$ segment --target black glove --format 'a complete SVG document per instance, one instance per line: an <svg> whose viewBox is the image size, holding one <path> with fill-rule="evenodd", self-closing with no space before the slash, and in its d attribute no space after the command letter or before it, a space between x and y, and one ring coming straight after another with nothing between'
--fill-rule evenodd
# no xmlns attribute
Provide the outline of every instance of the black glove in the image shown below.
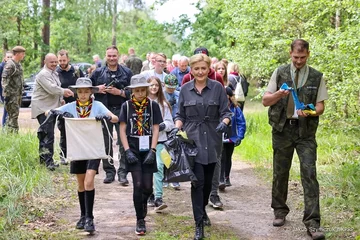
<svg viewBox="0 0 360 240"><path fill-rule="evenodd" d="M154 151L152 150L150 150L146 156L146 157L143 163L146 164L150 164L148 165L155 163L156 159L156 155Z"/></svg>
<svg viewBox="0 0 360 240"><path fill-rule="evenodd" d="M240 145L241 144L241 140L239 139L237 139L234 144L235 146L236 147Z"/></svg>
<svg viewBox="0 0 360 240"><path fill-rule="evenodd" d="M163 129L164 131L166 126L165 123L164 122L163 122L159 124L159 132L163 131Z"/></svg>
<svg viewBox="0 0 360 240"><path fill-rule="evenodd" d="M179 128L175 128L177 127L174 128L169 132L168 137L171 138L175 138L175 137L179 130Z"/></svg>
<svg viewBox="0 0 360 240"><path fill-rule="evenodd" d="M221 132L222 133L226 132L226 131L228 127L224 122L220 122L216 128L216 132Z"/></svg>
<svg viewBox="0 0 360 240"><path fill-rule="evenodd" d="M62 117L70 118L74 118L74 117L71 113L67 112L64 112L62 115Z"/></svg>
<svg viewBox="0 0 360 240"><path fill-rule="evenodd" d="M110 121L111 121L112 117L107 115L98 115L95 117L96 121L102 121L104 119Z"/></svg>
<svg viewBox="0 0 360 240"><path fill-rule="evenodd" d="M125 151L125 160L130 164L135 164L140 161L138 159L135 155L130 149L129 149Z"/></svg>
<svg viewBox="0 0 360 240"><path fill-rule="evenodd" d="M58 116L59 119L62 120L64 119L64 117L70 118L74 118L74 117L71 113L67 112L63 112L58 110L51 110L50 113L56 116Z"/></svg>

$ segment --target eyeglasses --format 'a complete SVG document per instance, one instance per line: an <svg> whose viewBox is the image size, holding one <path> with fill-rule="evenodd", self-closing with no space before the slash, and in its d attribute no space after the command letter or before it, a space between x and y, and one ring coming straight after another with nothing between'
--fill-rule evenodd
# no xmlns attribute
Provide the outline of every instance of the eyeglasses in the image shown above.
<svg viewBox="0 0 360 240"><path fill-rule="evenodd" d="M161 63L166 63L166 61L160 60L156 60L156 62Z"/></svg>

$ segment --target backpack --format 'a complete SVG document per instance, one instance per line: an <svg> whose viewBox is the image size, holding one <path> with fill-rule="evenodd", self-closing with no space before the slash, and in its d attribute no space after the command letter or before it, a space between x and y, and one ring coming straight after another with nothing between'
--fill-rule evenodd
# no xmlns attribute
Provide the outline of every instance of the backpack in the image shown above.
<svg viewBox="0 0 360 240"><path fill-rule="evenodd" d="M237 83L236 85L235 94L235 100L238 102L243 102L245 101L245 97L244 90L241 83L242 82L242 78L240 76L236 76L235 79Z"/></svg>

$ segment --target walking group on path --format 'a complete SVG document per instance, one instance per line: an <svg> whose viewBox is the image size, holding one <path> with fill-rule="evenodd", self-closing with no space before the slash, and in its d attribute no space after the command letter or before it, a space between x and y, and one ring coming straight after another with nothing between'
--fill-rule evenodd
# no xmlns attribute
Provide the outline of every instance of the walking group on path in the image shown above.
<svg viewBox="0 0 360 240"><path fill-rule="evenodd" d="M59 165L54 162L54 129L57 121L60 132L61 164L67 165L67 137L65 123L67 118L94 118L102 124L102 133L97 137L104 140L105 151L110 158L70 161L70 173L77 175L80 216L75 228L91 233L95 231L93 210L94 206L95 190L94 178L102 161L106 176L103 182L107 184L112 183L117 175L121 186L129 186L127 174L131 173L133 188L133 202L136 215L135 234L140 235L146 234L146 219L148 206L155 207L156 211L161 211L167 207L163 199L163 187L169 185L164 180L164 160L161 153L167 140L176 137L180 130L185 131L189 139L195 142L197 149L197 154L191 169L196 177L196 181L191 182L191 199L195 224L194 239L204 239L204 226L210 226L211 222L206 212L206 207L210 201L212 207L220 209L224 206L217 192L231 186L230 176L232 156L235 147L240 145L245 136L246 126L243 109L249 85L236 63L229 63L225 58L218 62L216 58L210 59L208 49L201 47L196 49L193 56L189 58L177 55L167 65L167 56L162 53L149 53L147 61L143 62L136 56L133 48L128 49L130 56L119 63L120 55L116 46L111 46L106 49L105 62L101 62L96 54L94 57L95 65L86 75L70 64L70 58L67 50L60 50L57 55L48 52L45 58L45 66L37 75L31 103L31 115L38 120L40 125L38 133L40 162L53 172ZM326 239L320 224L319 189L316 174L316 141L315 136L320 116L324 111L324 100L328 98L322 74L306 64L310 53L309 43L301 39L295 39L291 45L291 63L275 69L263 98L263 106L269 106L269 122L273 129L272 134L274 157L272 200L271 206L274 210L273 227L283 226L289 211L287 204L288 181L292 158L295 148L299 157L304 196L305 208L303 220L308 233L314 239ZM13 49L13 56L5 65L2 75L2 84L5 109L8 113L5 130L16 134L18 130L17 120L19 113L19 99L22 93L22 70L20 62L25 54L25 49L19 46ZM283 82L296 90L299 100L307 104L313 103L316 109L312 114L295 107L290 91L281 89ZM117 144L119 148L119 168L115 169L113 162L112 134L114 127L117 133ZM179 183L169 183L176 189L181 187Z"/></svg>

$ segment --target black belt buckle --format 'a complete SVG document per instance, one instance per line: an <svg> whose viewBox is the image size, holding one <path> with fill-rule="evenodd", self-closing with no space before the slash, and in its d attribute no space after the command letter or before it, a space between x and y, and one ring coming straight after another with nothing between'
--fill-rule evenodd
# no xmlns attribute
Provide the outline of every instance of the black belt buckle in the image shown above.
<svg viewBox="0 0 360 240"><path fill-rule="evenodd" d="M298 119L288 119L289 125L297 125L298 123Z"/></svg>

